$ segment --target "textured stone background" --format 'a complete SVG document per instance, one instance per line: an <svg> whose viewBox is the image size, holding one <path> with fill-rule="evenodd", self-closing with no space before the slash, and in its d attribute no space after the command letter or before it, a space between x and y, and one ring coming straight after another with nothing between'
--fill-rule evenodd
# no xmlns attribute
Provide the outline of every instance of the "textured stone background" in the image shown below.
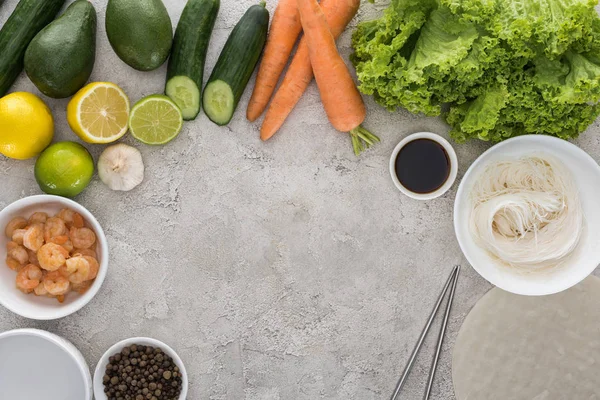
<svg viewBox="0 0 600 400"><path fill-rule="evenodd" d="M127 136L123 141L142 150L147 169L146 181L134 191L126 194L112 192L97 179L77 200L92 211L104 227L111 249L110 271L101 292L86 308L67 318L52 322L29 321L0 308L0 331L24 327L43 328L69 339L82 351L92 370L105 350L119 340L133 336L151 336L169 343L183 357L190 375L190 399L289 399L388 399L435 300L454 263L464 265L434 390L434 399L454 399L451 380L451 349L457 332L468 311L491 286L465 263L453 233L452 210L456 187L441 199L418 203L398 193L388 174L388 159L397 142L410 133L425 130L447 135L448 128L441 120L417 116L401 111L391 114L366 97L369 114L365 126L381 136L384 142L358 159L353 156L348 138L330 128L313 84L279 135L264 145L258 138L259 124L249 124L243 116L250 92L246 92L236 116L228 127L215 127L204 115L186 125L177 140L164 147L148 147ZM132 101L163 90L165 67L150 73L137 72L122 63L110 48L103 28L106 0L93 0L99 15L97 64L92 79L114 81L125 89ZM33 175L33 161L18 162L0 157L0 208L24 196L40 193ZM233 26L255 0L223 0L208 58L207 75ZM436 327L411 377L402 398L421 399L433 352ZM350 33L358 21L378 16L386 2L367 3L338 44L345 58L350 54ZM76 140L65 120L66 101L48 100L57 121L56 140ZM488 145L474 142L456 146L460 164L459 178ZM600 127L597 122L576 143L600 161ZM166 0L173 22L177 21L186 1ZM13 89L38 92L24 75ZM18 0L7 0L0 10L2 24ZM103 146L88 146L97 160ZM268 0L268 9L273 10L276 0Z"/></svg>

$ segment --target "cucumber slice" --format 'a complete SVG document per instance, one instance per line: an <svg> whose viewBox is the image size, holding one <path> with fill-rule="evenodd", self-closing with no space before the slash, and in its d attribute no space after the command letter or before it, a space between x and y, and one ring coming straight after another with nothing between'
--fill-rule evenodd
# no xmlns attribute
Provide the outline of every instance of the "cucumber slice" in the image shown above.
<svg viewBox="0 0 600 400"><path fill-rule="evenodd" d="M199 112L200 108L200 90L193 80L186 76L175 76L168 81L167 83L165 92L178 106L181 110L184 120L191 120L195 119Z"/></svg>
<svg viewBox="0 0 600 400"><path fill-rule="evenodd" d="M229 84L220 80L215 80L207 85L204 92L203 103L205 112L210 119L215 123L222 126L228 124L232 118L235 110L236 102L234 94Z"/></svg>

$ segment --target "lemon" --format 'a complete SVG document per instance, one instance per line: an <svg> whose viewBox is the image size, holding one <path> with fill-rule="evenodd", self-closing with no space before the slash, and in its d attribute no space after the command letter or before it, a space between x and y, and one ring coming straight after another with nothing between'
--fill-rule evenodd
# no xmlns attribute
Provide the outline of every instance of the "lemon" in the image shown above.
<svg viewBox="0 0 600 400"><path fill-rule="evenodd" d="M54 133L54 122L52 114L49 108L40 98L33 94L24 92L15 92L0 99L0 153L10 158L23 160L34 157L44 150L51 143Z"/></svg>
<svg viewBox="0 0 600 400"><path fill-rule="evenodd" d="M67 120L72 130L85 142L102 144L114 142L127 133L130 108L129 99L121 88L114 83L104 82L96 82L83 87L70 101L67 108Z"/></svg>

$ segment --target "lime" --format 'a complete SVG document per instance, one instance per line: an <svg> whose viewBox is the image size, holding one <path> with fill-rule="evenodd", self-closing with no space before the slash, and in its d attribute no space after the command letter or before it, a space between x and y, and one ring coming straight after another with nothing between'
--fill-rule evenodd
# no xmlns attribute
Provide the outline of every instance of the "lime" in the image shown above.
<svg viewBox="0 0 600 400"><path fill-rule="evenodd" d="M166 144L175 138L180 132L183 125L183 119L182 114L176 103L172 101L169 97L162 95L152 95L142 99L136 103L131 111L129 123L131 134L137 139L145 144L154 145Z"/></svg>
<svg viewBox="0 0 600 400"><path fill-rule="evenodd" d="M94 173L94 163L92 157L85 147L75 142L59 142L48 147L39 157L35 165L35 177L40 187L45 193L67 197L75 197L85 189L91 180Z"/></svg>
<svg viewBox="0 0 600 400"><path fill-rule="evenodd" d="M0 153L8 157L16 159L28 159L36 156L51 143L54 133L54 121L51 111L41 99L33 94L25 92L14 92L0 99Z"/></svg>

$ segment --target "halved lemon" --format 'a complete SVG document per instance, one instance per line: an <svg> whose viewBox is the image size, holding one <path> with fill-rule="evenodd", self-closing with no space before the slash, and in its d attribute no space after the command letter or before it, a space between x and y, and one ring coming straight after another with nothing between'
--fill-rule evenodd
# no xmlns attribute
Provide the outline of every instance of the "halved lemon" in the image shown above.
<svg viewBox="0 0 600 400"><path fill-rule="evenodd" d="M130 103L128 97L120 87L113 83L107 82L95 82L84 87L72 98L67 108L67 120L72 130L85 142L102 144L114 142L127 133L130 110Z"/></svg>

